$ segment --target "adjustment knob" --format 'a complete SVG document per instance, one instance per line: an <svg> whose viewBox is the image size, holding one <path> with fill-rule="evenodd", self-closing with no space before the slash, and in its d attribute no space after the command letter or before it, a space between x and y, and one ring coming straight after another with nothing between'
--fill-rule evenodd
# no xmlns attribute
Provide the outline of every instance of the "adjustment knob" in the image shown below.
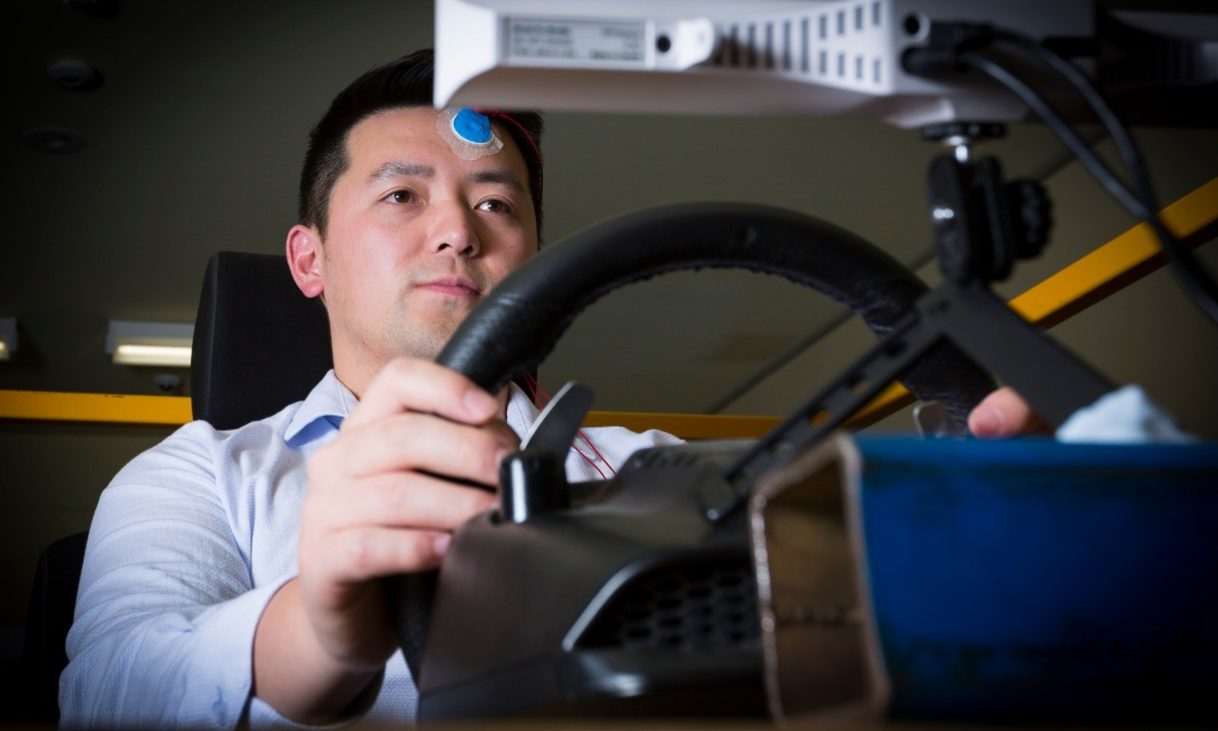
<svg viewBox="0 0 1218 731"><path fill-rule="evenodd" d="M1009 192L1021 231L1017 239L1017 258L1022 259L1030 259L1039 256L1047 244L1052 226L1052 203L1043 186L1037 181L1025 178L1012 181L1009 185Z"/></svg>
<svg viewBox="0 0 1218 731"><path fill-rule="evenodd" d="M500 483L501 513L505 519L515 523L523 523L540 514L568 508L570 504L569 491L562 459L547 450L527 449L525 451L513 453L504 459L500 467Z"/></svg>

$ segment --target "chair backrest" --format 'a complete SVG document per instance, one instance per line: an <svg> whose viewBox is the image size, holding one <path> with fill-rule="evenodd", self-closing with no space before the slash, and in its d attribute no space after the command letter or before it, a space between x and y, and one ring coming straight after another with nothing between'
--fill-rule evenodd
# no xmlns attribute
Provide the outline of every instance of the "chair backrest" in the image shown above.
<svg viewBox="0 0 1218 731"><path fill-rule="evenodd" d="M209 421L216 429L231 429L274 414L289 404L304 399L333 363L326 312L319 301L304 297L295 286L283 256L238 252L219 252L212 257L207 267L195 325L191 367L192 412L195 418Z"/></svg>
<svg viewBox="0 0 1218 731"><path fill-rule="evenodd" d="M22 720L54 723L58 721L58 679L67 663L65 640L72 623L88 532L80 532L55 541L39 556L26 622L22 662L21 691L17 699Z"/></svg>

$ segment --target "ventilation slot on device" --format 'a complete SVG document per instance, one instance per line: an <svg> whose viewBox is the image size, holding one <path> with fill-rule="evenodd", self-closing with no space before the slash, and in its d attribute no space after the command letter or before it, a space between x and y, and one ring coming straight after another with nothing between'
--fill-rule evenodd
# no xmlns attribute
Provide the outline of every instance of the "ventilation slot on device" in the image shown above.
<svg viewBox="0 0 1218 731"><path fill-rule="evenodd" d="M645 468L650 469L683 468L696 464L699 460L698 455L688 452L665 450L661 449L645 451L632 459L629 466L633 469Z"/></svg>
<svg viewBox="0 0 1218 731"><path fill-rule="evenodd" d="M577 643L580 647L677 649L684 650L720 650L756 644L760 639L755 579L747 557L673 567L647 572L630 581L617 593Z"/></svg>
<svg viewBox="0 0 1218 731"><path fill-rule="evenodd" d="M801 21L801 33L802 37L801 58L800 68L802 72L807 73L810 69L810 19L805 17Z"/></svg>
<svg viewBox="0 0 1218 731"><path fill-rule="evenodd" d="M791 21L787 20L783 22L783 41L782 64L783 70L790 70L792 65L791 60L791 41L792 37L791 30Z"/></svg>
<svg viewBox="0 0 1218 731"><path fill-rule="evenodd" d="M830 81L848 82L853 86L859 82L879 85L882 79L881 60L870 55L847 54L841 49L845 38L856 38L858 33L870 37L883 25L884 11L882 2L863 2L845 8L821 13L774 18L770 20L725 22L715 25L718 43L710 64L716 67L793 72Z"/></svg>

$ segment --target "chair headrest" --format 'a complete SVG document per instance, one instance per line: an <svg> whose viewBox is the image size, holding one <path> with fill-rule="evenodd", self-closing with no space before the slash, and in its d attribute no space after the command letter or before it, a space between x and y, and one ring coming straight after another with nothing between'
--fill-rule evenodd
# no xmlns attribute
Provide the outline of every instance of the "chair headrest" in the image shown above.
<svg viewBox="0 0 1218 731"><path fill-rule="evenodd" d="M192 411L195 418L209 421L216 429L231 429L274 414L289 404L304 399L333 363L327 318L321 302L304 297L295 285L283 256L237 252L219 252L212 257L207 267L194 332L191 368Z"/></svg>

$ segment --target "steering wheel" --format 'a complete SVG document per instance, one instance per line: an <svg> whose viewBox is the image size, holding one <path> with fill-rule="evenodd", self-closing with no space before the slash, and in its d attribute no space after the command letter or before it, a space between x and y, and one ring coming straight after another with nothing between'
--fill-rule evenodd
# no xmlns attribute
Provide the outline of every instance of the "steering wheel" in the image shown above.
<svg viewBox="0 0 1218 731"><path fill-rule="evenodd" d="M541 362L576 316L591 303L618 287L671 271L731 266L776 275L815 289L855 311L879 337L890 331L928 288L891 256L864 240L836 226L798 212L763 205L731 203L694 203L664 206L620 216L583 231L540 253L494 288L459 327L437 359L492 393ZM931 350L900 379L920 399L942 402L952 417L963 425L973 407L996 386L990 376L951 344L942 342ZM393 590L402 646L411 671L417 682L437 571L404 575Z"/></svg>

